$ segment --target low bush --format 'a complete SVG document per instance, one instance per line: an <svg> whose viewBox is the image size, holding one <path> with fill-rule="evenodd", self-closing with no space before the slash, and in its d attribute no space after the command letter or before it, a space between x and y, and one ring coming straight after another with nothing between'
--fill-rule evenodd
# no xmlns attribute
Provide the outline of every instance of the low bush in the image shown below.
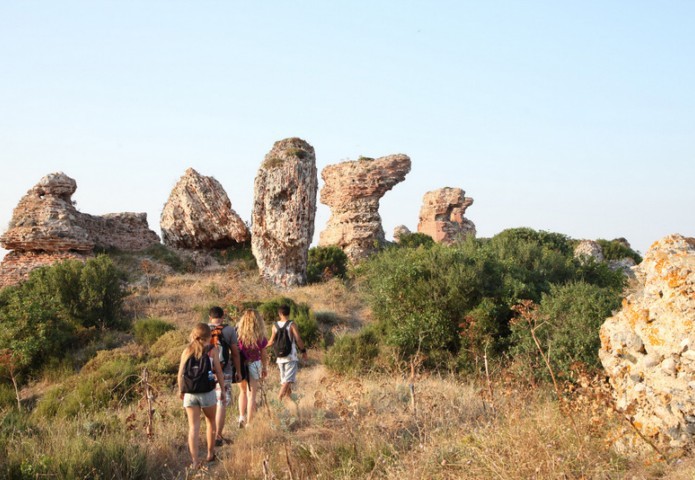
<svg viewBox="0 0 695 480"><path fill-rule="evenodd" d="M313 314L308 305L303 303L299 304L286 297L280 297L263 302L255 306L262 316L267 324L271 324L278 320L278 307L286 303L290 308L290 314L289 318L296 324L303 341L309 347L317 345L320 339L320 333L317 322Z"/></svg>
<svg viewBox="0 0 695 480"><path fill-rule="evenodd" d="M425 248L428 248L434 245L435 243L432 237L426 234L417 232L403 234L399 237L398 241L397 246L403 248L416 248L421 246Z"/></svg>
<svg viewBox="0 0 695 480"><path fill-rule="evenodd" d="M609 261L614 260L621 260L625 258L632 258L635 262L637 264L641 263L642 259L638 252L627 246L626 242L618 239L610 240L598 239L597 243L601 246L603 254L605 260Z"/></svg>
<svg viewBox="0 0 695 480"><path fill-rule="evenodd" d="M160 336L169 331L175 329L175 326L158 318L148 318L139 320L134 323L134 334L135 338L140 345L151 346Z"/></svg>
<svg viewBox="0 0 695 480"><path fill-rule="evenodd" d="M346 274L348 261L347 256L341 248L336 246L319 247L311 247L308 252L307 271L307 283L315 283L328 280L335 277L344 278Z"/></svg>
<svg viewBox="0 0 695 480"><path fill-rule="evenodd" d="M158 372L172 374L177 372L181 354L188 343L187 334L180 330L170 330L159 337L151 346L149 350L150 358L147 366Z"/></svg>
<svg viewBox="0 0 695 480"><path fill-rule="evenodd" d="M358 374L365 373L373 369L375 361L379 354L380 350L378 337L372 329L367 328L356 334L347 334L337 338L333 346L329 349L324 358L324 362L328 368L339 373Z"/></svg>

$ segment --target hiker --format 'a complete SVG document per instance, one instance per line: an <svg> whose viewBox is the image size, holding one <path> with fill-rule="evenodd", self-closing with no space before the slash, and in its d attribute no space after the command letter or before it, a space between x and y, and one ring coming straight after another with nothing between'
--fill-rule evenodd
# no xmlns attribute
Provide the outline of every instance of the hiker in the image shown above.
<svg viewBox="0 0 695 480"><path fill-rule="evenodd" d="M211 329L211 343L218 347L220 361L224 374L224 382L218 383L216 390L217 400L216 429L217 435L215 441L216 446L221 446L228 441L223 436L226 418L226 411L232 401L232 384L241 381L240 357L238 347L237 333L235 328L223 322L224 312L218 305L209 309L209 325Z"/></svg>
<svg viewBox="0 0 695 480"><path fill-rule="evenodd" d="M200 426L200 414L202 409L206 423L207 454L206 461L211 463L216 458L214 453L216 429L215 425L216 405L215 383L217 378L224 388L224 377L217 350L214 346L210 345L211 331L210 327L204 323L199 323L192 330L189 337L190 343L182 353L178 373L178 383L180 395L187 415L189 427L188 436L188 445L192 460L192 468L199 468L201 464L198 459L198 441Z"/></svg>
<svg viewBox="0 0 695 480"><path fill-rule="evenodd" d="M265 332L265 326L261 316L256 310L246 309L237 325L239 348L244 366L244 371L248 372L247 378L243 379L240 384L240 391L238 400L239 412L239 427L248 426L251 422L256 409L256 399L260 383L267 375L268 356L265 350L268 343Z"/></svg>
<svg viewBox="0 0 695 480"><path fill-rule="evenodd" d="M279 368L281 386L278 397L280 401L290 396L292 392L292 386L296 381L296 376L298 368L297 346L304 362L308 359L304 343L294 322L289 320L290 309L288 305L284 304L278 308L278 313L280 320L274 323L272 329L272 334L268 346L274 346L274 350L277 358L276 362Z"/></svg>

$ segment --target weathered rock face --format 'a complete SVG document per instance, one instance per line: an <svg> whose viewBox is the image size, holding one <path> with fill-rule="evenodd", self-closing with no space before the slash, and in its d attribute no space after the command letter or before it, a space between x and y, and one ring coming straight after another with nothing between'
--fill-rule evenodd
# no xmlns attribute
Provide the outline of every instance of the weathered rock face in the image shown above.
<svg viewBox="0 0 695 480"><path fill-rule="evenodd" d="M221 184L215 178L201 175L195 170L189 167L174 187L162 212L160 221L163 243L174 248L207 250L218 248L224 248L249 241L250 233L244 222L232 208L232 204Z"/></svg>
<svg viewBox="0 0 695 480"><path fill-rule="evenodd" d="M601 262L604 260L603 251L602 247L598 242L591 240L581 240L576 246L574 250L574 257L578 259L582 262L585 262L592 258L596 261Z"/></svg>
<svg viewBox="0 0 695 480"><path fill-rule="evenodd" d="M318 184L315 153L313 147L303 140L296 138L290 138L276 142L261 165L254 182L254 202L252 220L252 251L256 259L261 275L279 286L301 285L306 283L306 270L308 250L313 238Z"/></svg>
<svg viewBox="0 0 695 480"><path fill-rule="evenodd" d="M695 240L678 235L670 235L652 245L641 263L634 269L637 277L638 289L624 300L622 310L604 323L600 331L601 345L599 356L612 384L618 408L630 416L643 435L670 440L672 447L692 444L695 432Z"/></svg>
<svg viewBox="0 0 695 480"><path fill-rule="evenodd" d="M393 237L395 242L398 243L400 240L401 236L410 234L411 232L406 226L402 225L399 225L394 228Z"/></svg>
<svg viewBox="0 0 695 480"><path fill-rule="evenodd" d="M0 267L0 286L15 284L24 279L32 269L69 258L84 258L92 254L94 248L117 248L123 250L140 250L159 242L158 236L147 227L146 213L124 213L94 216L77 212L70 198L77 188L75 180L62 173L52 173L42 178L20 201L15 209L8 229L0 238L2 247L12 251L6 255Z"/></svg>
<svg viewBox="0 0 695 480"><path fill-rule="evenodd" d="M446 187L428 192L424 195L419 217L418 232L431 236L435 242L450 245L468 236L476 236L475 224L464 216L466 209L473 204L473 199L465 196L465 192L459 188Z"/></svg>
<svg viewBox="0 0 695 480"><path fill-rule="evenodd" d="M320 200L331 208L331 214L326 227L320 234L319 246L336 245L341 247L352 262L359 261L374 252L385 240L379 209L379 202L385 193L404 180L411 167L411 159L402 153L379 158L375 160L362 158L325 167L321 174L325 184L321 191Z"/></svg>

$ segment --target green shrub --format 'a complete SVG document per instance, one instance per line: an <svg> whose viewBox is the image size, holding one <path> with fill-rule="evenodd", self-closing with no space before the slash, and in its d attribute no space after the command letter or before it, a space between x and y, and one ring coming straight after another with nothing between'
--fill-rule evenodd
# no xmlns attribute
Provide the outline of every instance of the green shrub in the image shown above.
<svg viewBox="0 0 695 480"><path fill-rule="evenodd" d="M131 401L138 395L134 387L138 380L139 370L139 365L133 357L124 353L117 354L113 352L99 352L101 353L86 365L81 372L69 378L60 385L49 390L39 401L34 412L37 415L48 418L57 416L71 418L84 411L91 412L115 407Z"/></svg>
<svg viewBox="0 0 695 480"><path fill-rule="evenodd" d="M628 257L633 259L638 264L642 262L642 258L639 253L627 246L625 242L619 239L609 240L600 239L596 242L601 246L604 258L606 261L617 260L621 260Z"/></svg>
<svg viewBox="0 0 695 480"><path fill-rule="evenodd" d="M183 258L173 250L160 243L156 243L141 252L143 254L151 258L154 260L169 266L175 271L179 273L189 272L193 271L193 262L189 259Z"/></svg>
<svg viewBox="0 0 695 480"><path fill-rule="evenodd" d="M134 335L136 340L142 345L149 346L153 344L160 336L169 331L175 329L175 326L158 318L147 318L145 319L139 320L134 323Z"/></svg>
<svg viewBox="0 0 695 480"><path fill-rule="evenodd" d="M13 385L11 384L9 380L5 383L3 379L0 383L0 410L10 407L16 408L17 402Z"/></svg>
<svg viewBox="0 0 695 480"><path fill-rule="evenodd" d="M325 247L313 247L309 249L307 267L307 283L315 283L327 280L334 277L345 278L348 260L347 256L342 249L336 246L327 246Z"/></svg>
<svg viewBox="0 0 695 480"><path fill-rule="evenodd" d="M267 324L271 324L278 320L278 307L286 303L290 308L290 320L294 321L305 344L309 347L317 345L320 339L320 332L315 318L308 305L303 303L299 305L291 299L286 297L280 297L262 303L250 308L257 308Z"/></svg>
<svg viewBox="0 0 695 480"><path fill-rule="evenodd" d="M222 249L216 250L211 255L221 264L225 265L234 262L240 262L248 269L256 269L256 261L251 249L250 243L244 243Z"/></svg>
<svg viewBox="0 0 695 480"><path fill-rule="evenodd" d="M544 294L538 309L539 323L536 334L545 352L549 353L550 363L557 373L568 373L573 362L579 362L591 368L599 368L598 350L600 346L599 329L603 322L620 306L621 296L615 290L581 282L576 282L552 287L550 293ZM512 336L514 341L513 354L525 359L531 371L544 376L548 374L531 335L529 325L523 321L517 321L512 325Z"/></svg>
<svg viewBox="0 0 695 480"><path fill-rule="evenodd" d="M435 243L431 236L426 234L417 232L403 234L399 237L397 245L403 248L416 248L422 246L425 248L428 248L435 244Z"/></svg>
<svg viewBox="0 0 695 480"><path fill-rule="evenodd" d="M122 284L122 273L114 266L109 257L101 255L84 263L74 260L62 262L33 271L25 283L0 290L0 322L4 326L0 331L0 345L9 349L17 355L20 375L27 373L32 369L50 362L51 358L63 358L67 351L81 346L79 333L91 328L122 328L126 326L122 313L122 303L125 293Z"/></svg>
<svg viewBox="0 0 695 480"><path fill-rule="evenodd" d="M348 334L337 338L334 344L327 352L324 361L327 367L336 372L341 373L358 374L365 373L373 369L375 361L379 354L380 349L378 337L372 329L367 328L362 330L357 334Z"/></svg>
<svg viewBox="0 0 695 480"><path fill-rule="evenodd" d="M178 330L171 330L160 336L151 346L149 350L150 355L150 359L148 363L149 367L161 373L176 373L178 369L181 354L188 343L188 333Z"/></svg>

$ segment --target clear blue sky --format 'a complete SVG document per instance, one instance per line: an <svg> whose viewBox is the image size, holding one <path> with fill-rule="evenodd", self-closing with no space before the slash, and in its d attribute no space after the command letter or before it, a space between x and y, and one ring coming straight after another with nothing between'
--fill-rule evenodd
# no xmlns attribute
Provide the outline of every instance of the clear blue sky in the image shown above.
<svg viewBox="0 0 695 480"><path fill-rule="evenodd" d="M354 1L9 1L0 3L0 228L4 231L19 198L45 174L60 170L78 180L76 199L79 210L94 214L122 211L146 211L152 228L159 233L159 215L173 185L188 166L220 180L242 218L250 220L254 178L261 161L275 140L298 135L316 148L318 168L347 159L406 152L414 165L409 176L382 199L381 215L388 238L398 223L415 230L423 193L444 186L461 187L476 201L466 215L476 224L479 236L490 236L508 227L524 226L565 233L576 238L612 238L624 235L642 253L656 239L673 232L695 236L695 61L694 1ZM323 230L330 210L319 204L316 232Z"/></svg>

